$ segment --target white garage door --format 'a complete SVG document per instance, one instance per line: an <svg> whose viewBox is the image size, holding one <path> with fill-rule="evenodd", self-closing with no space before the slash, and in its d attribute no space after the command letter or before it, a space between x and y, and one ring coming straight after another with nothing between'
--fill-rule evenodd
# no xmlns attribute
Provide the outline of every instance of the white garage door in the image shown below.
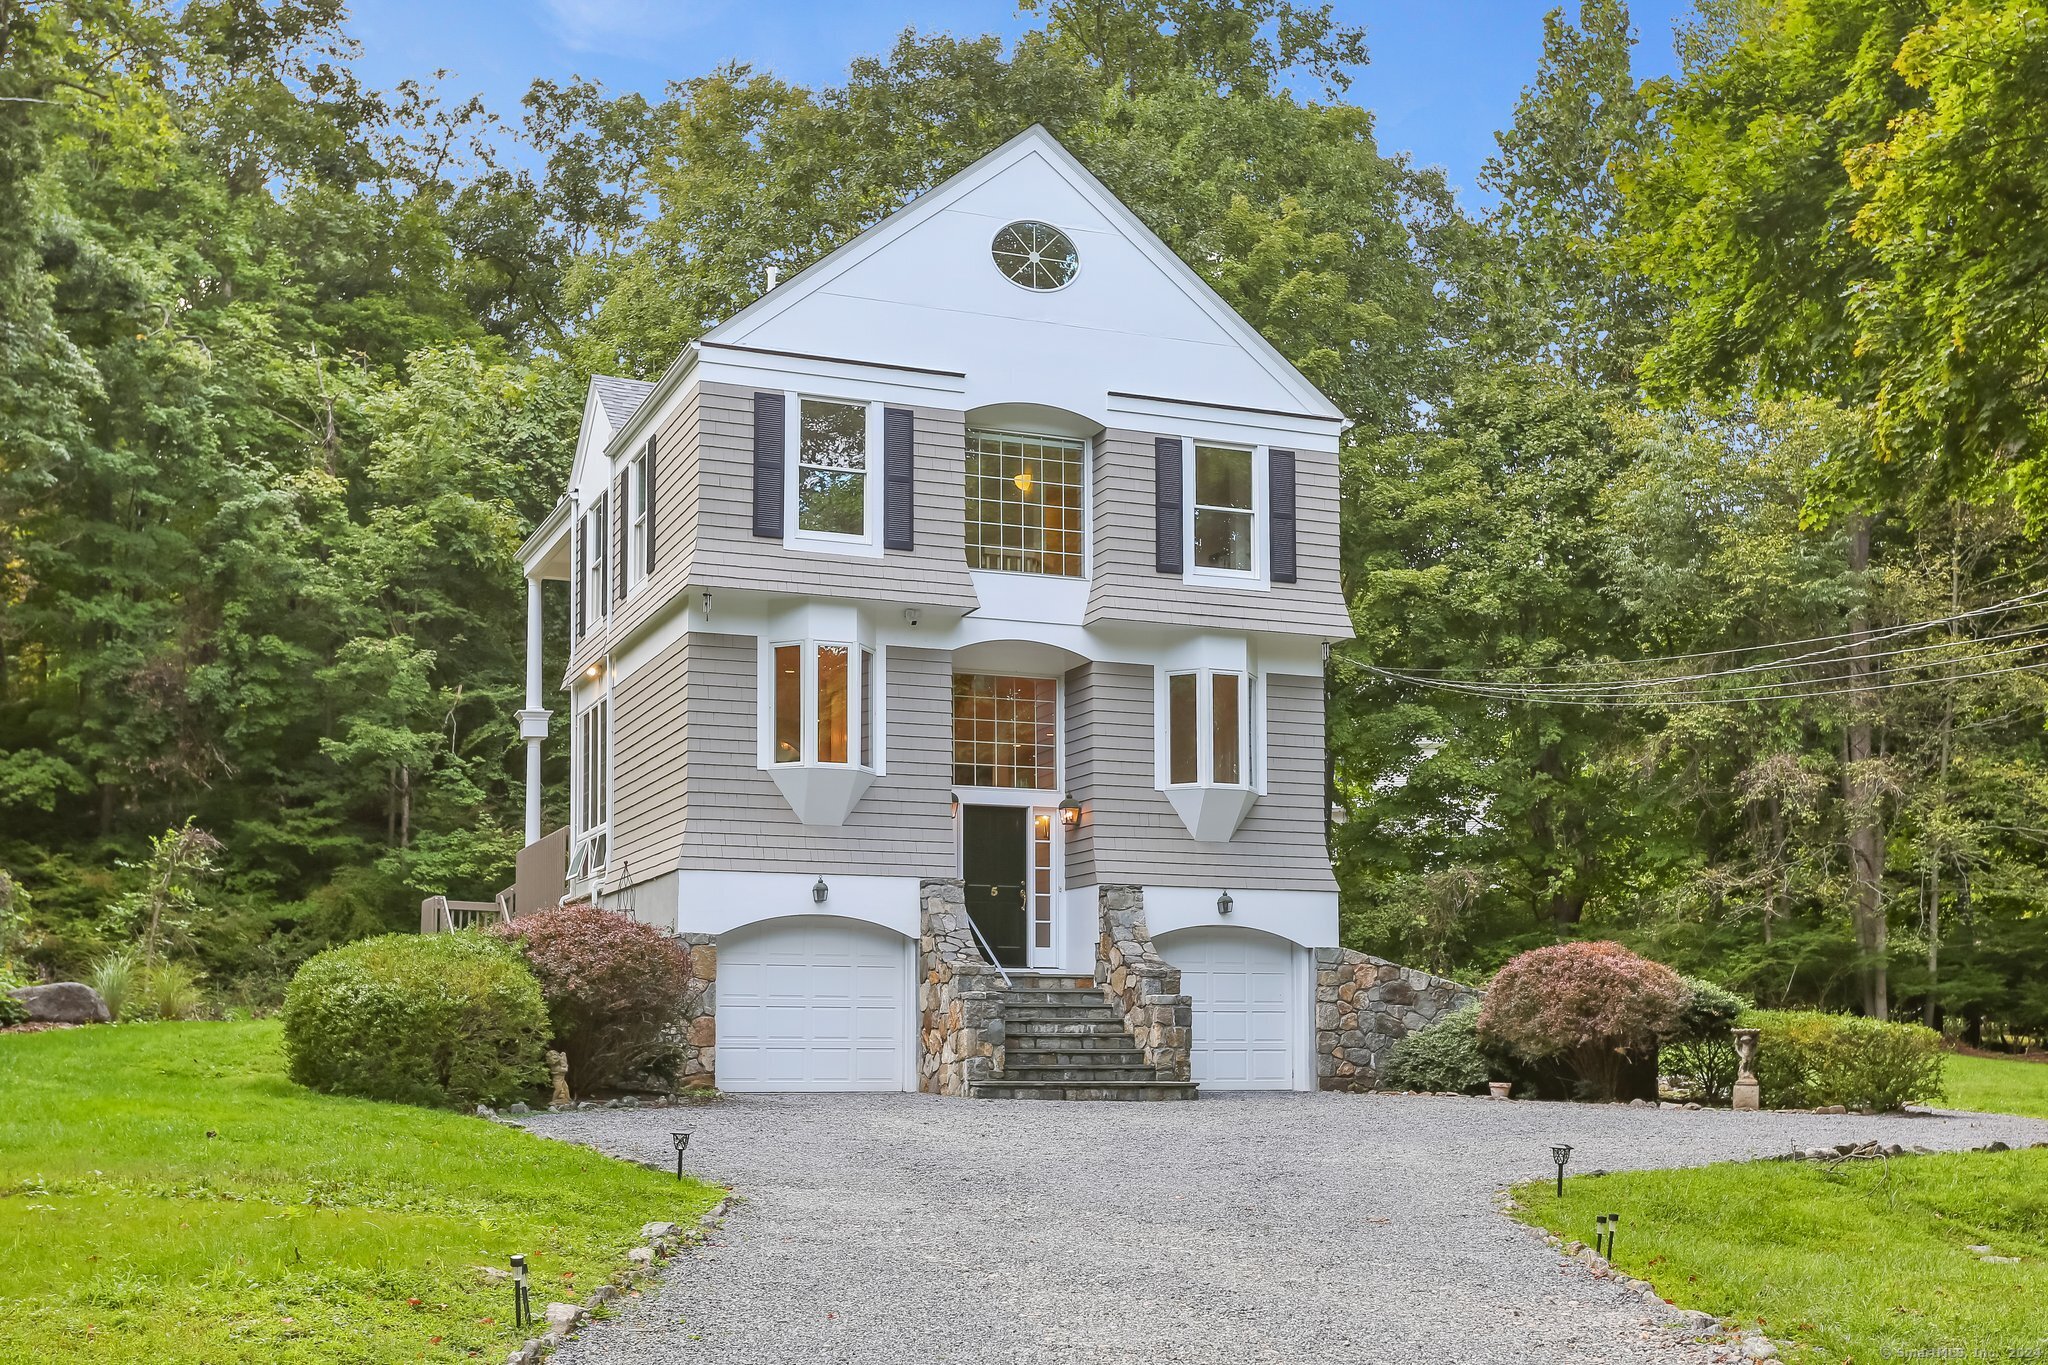
<svg viewBox="0 0 2048 1365"><path fill-rule="evenodd" d="M718 946L715 1071L718 1088L736 1091L893 1091L905 1089L910 1072L907 1056L911 1000L911 969L906 939L890 930L843 919L802 917L774 921L723 936Z"/></svg>
<svg viewBox="0 0 2048 1365"><path fill-rule="evenodd" d="M1193 1000L1192 1079L1212 1089L1288 1089L1293 1087L1296 1026L1294 948L1285 940L1252 930L1228 928L1196 928L1163 935L1157 940L1160 953L1182 973L1182 988Z"/></svg>

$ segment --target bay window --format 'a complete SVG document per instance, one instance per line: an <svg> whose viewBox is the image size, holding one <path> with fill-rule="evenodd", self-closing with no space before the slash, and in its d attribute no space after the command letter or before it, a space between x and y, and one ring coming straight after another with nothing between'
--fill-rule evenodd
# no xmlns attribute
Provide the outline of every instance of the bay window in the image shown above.
<svg viewBox="0 0 2048 1365"><path fill-rule="evenodd" d="M769 734L769 759L772 764L850 765L850 756L857 754L860 768L875 768L875 672L873 651L852 644L832 642L793 642L774 644L771 655L772 703Z"/></svg>
<svg viewBox="0 0 2048 1365"><path fill-rule="evenodd" d="M1166 785L1251 786L1250 679L1244 673L1216 670L1192 670L1169 673L1166 678Z"/></svg>

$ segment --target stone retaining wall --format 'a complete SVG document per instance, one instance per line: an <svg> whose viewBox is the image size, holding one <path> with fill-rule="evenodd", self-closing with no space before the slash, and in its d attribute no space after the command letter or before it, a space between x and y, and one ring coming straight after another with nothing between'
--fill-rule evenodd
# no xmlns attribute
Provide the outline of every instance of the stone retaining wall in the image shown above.
<svg viewBox="0 0 2048 1365"><path fill-rule="evenodd" d="M1315 950L1317 1080L1323 1090L1365 1091L1379 1088L1382 1069L1394 1043L1442 1016L1482 999L1477 989L1350 949L1319 948Z"/></svg>
<svg viewBox="0 0 2048 1365"><path fill-rule="evenodd" d="M690 1089L715 1089L715 986L717 967L716 935L685 932L676 936L690 951L693 975L684 992L682 1062L678 1070L678 1087Z"/></svg>
<svg viewBox="0 0 2048 1365"><path fill-rule="evenodd" d="M1191 1078L1192 999L1181 991L1181 973L1161 958L1150 936L1144 914L1142 886L1104 886L1099 889L1100 934L1096 959L1096 977L1112 1008L1118 1012L1144 1052L1147 1064L1158 1068L1161 1078L1184 1081Z"/></svg>
<svg viewBox="0 0 2048 1365"><path fill-rule="evenodd" d="M968 1095L973 1084L998 1078L1004 1064L1005 1032L1003 981L976 944L965 903L964 884L960 879L931 879L921 882L918 1002L920 1026L918 1085L920 1092L959 1096Z"/></svg>

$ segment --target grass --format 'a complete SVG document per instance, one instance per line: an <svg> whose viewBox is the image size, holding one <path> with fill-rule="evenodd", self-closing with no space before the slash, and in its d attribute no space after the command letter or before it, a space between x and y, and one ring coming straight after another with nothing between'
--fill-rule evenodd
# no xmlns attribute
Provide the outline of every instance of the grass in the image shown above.
<svg viewBox="0 0 2048 1365"><path fill-rule="evenodd" d="M1561 1202L1547 1183L1517 1189L1518 1215L1563 1237L1591 1243L1598 1213L1621 1213L1615 1261L1619 1269L1650 1282L1662 1298L1771 1335L1789 1360L1848 1362L1917 1359L2048 1359L2048 1149L1899 1158L1889 1162L1728 1164L1690 1170L1618 1174L1569 1180ZM1986 1264L1972 1245L2020 1259L2016 1264Z"/></svg>
<svg viewBox="0 0 2048 1365"><path fill-rule="evenodd" d="M1957 1054L1947 1058L1946 1071L1947 1096L1940 1104L1947 1108L2048 1118L2048 1063Z"/></svg>
<svg viewBox="0 0 2048 1365"><path fill-rule="evenodd" d="M718 1190L464 1115L312 1094L286 1080L273 1022L131 1025L0 1036L0 1354L10 1361L369 1362L500 1359L526 1335L511 1328L511 1291L482 1273L523 1251L533 1268L535 1312L552 1299L580 1299L622 1267L644 1221L691 1221L718 1198Z"/></svg>

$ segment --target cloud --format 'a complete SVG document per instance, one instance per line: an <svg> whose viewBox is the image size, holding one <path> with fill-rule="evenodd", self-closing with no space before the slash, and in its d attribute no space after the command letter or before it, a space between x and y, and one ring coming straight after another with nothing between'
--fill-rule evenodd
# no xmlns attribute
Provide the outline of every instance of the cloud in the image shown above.
<svg viewBox="0 0 2048 1365"><path fill-rule="evenodd" d="M656 60L662 55L651 47L723 19L728 8L726 0L542 0L557 39L569 50L643 60Z"/></svg>

